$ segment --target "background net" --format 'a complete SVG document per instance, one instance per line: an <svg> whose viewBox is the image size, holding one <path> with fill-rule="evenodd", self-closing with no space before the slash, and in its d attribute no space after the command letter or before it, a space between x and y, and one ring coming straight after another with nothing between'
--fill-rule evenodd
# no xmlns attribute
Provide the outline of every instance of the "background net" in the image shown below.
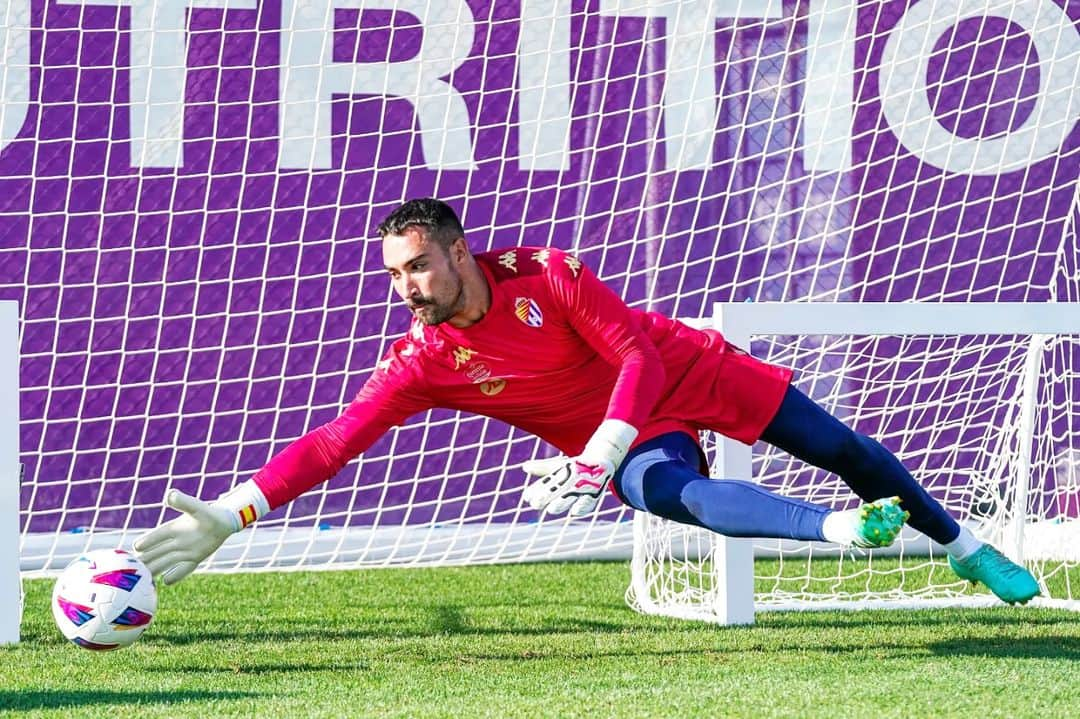
<svg viewBox="0 0 1080 719"><path fill-rule="evenodd" d="M632 305L687 318L708 317L714 300L963 301L1076 299L1076 191L1080 174L1078 2L929 0L914 2L535 0L390 0L379 2L195 1L180 5L7 0L4 7L0 136L0 296L21 306L22 551L24 568L49 571L94 542L116 545L164 518L160 497L169 486L209 498L248 477L285 444L338 413L409 318L393 305L372 228L398 201L436 195L459 210L474 251L528 243L572 249ZM488 561L629 552L629 515L611 502L592 520L548 526L520 507L518 462L551 449L494 421L434 411L391 433L329 483L274 514L216 558L214 569ZM1015 364L1020 346L841 346L817 340L754 349L780 361L819 369L841 412L916 464L951 508L980 499L945 467L951 455L970 455L989 485L1003 440L981 432L1008 419L1010 380L965 379L968 368ZM840 488L767 453L757 459L762 478L840 505L850 500ZM1071 389L1067 382L1048 388L1046 467L1071 453ZM937 354L961 362L961 378L934 395L902 379L935 372ZM837 372L873 387L855 403ZM1072 351L1062 345L1047 368L1071 367ZM953 427L958 416L977 418L969 431Z"/></svg>

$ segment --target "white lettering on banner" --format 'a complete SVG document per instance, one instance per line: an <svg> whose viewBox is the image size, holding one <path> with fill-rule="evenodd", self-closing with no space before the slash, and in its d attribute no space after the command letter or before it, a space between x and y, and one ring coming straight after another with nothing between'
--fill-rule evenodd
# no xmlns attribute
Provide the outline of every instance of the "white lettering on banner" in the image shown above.
<svg viewBox="0 0 1080 719"><path fill-rule="evenodd" d="M807 66L802 109L803 147L803 167L810 171L842 171L851 168L851 140L853 129L855 40L857 16L857 0L811 0L808 19Z"/></svg>
<svg viewBox="0 0 1080 719"><path fill-rule="evenodd" d="M570 74L571 0L522 0L522 14L518 43L519 167L524 170L569 170L569 145L571 98L571 81Z"/></svg>
<svg viewBox="0 0 1080 719"><path fill-rule="evenodd" d="M14 139L24 124L29 107L30 73L30 27L31 21L30 0L0 0L0 15L3 19L0 27L0 94L0 148L5 147Z"/></svg>
<svg viewBox="0 0 1080 719"><path fill-rule="evenodd" d="M922 0L904 15L890 33L882 58L879 80L883 113L902 144L922 161L950 172L977 175L997 174L1022 169L1055 153L1080 117L1080 91L1077 86L1080 67L1080 36L1067 15L1051 0ZM965 138L956 136L936 121L927 94L927 74L934 43L949 29L966 18L1001 17L1021 26L1029 35L1039 56L1040 86L1031 112L1021 126L994 138Z"/></svg>
<svg viewBox="0 0 1080 719"><path fill-rule="evenodd" d="M154 168L172 168L182 166L183 117L186 82L187 8L256 9L256 0L57 0L58 4L93 6L130 6L130 60L129 113L131 133L130 161L132 166Z"/></svg>
<svg viewBox="0 0 1080 719"><path fill-rule="evenodd" d="M475 18L463 0L282 0L280 143L278 166L285 169L331 168L331 102L333 94L368 94L409 99L417 112L425 164L429 167L464 170L474 169L470 119L463 96L441 77L450 75L468 56L473 43ZM392 62L340 63L333 62L334 9L379 9L409 13L418 18L423 29L420 50L412 59Z"/></svg>
<svg viewBox="0 0 1080 719"><path fill-rule="evenodd" d="M667 169L705 169L711 166L717 107L715 80L714 50L715 24L717 18L778 18L783 16L781 0L601 0L600 9L601 14L623 17L665 18L667 29L665 35L664 90L662 99L666 162Z"/></svg>
<svg viewBox="0 0 1080 719"><path fill-rule="evenodd" d="M1055 154L1080 118L1080 33L1054 0L918 0L889 31L878 73L882 113L902 145L925 163L955 173L982 175L1020 170ZM282 0L278 167L285 169L331 168L331 106L334 95L368 95L409 100L415 109L426 167L443 170L475 170L472 123L463 96L445 79L467 59L474 41L476 20L465 0ZM959 21L997 16L1023 27L1038 54L1039 84L1033 110L1018 127L991 137L960 138L937 121L927 95L927 74L934 43ZM661 103L667 169L691 170L711 167L717 108L714 38L717 18L773 19L782 17L782 0L599 0L602 15L664 20ZM187 10L191 8L255 9L257 0L56 0L65 5L130 7L130 162L135 167L172 168L183 166L183 115L186 84ZM568 170L570 161L572 0L522 0L517 52L518 166L523 170ZM809 0L807 54L801 113L802 157L806 170L832 172L851 168L857 0ZM421 23L421 46L413 58L398 61L339 63L332 59L335 9L379 9L413 14ZM0 150L12 142L27 120L30 94L30 0L0 0Z"/></svg>

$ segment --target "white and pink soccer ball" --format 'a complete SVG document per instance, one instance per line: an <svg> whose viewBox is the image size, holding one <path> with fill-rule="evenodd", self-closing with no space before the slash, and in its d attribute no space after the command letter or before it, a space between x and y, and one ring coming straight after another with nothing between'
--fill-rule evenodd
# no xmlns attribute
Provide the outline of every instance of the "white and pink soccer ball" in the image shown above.
<svg viewBox="0 0 1080 719"><path fill-rule="evenodd" d="M110 650L128 646L140 636L152 620L157 608L157 595L149 570L131 553L120 549L92 551L79 557L66 567L56 582L52 597L52 609L55 620L62 634L77 645L90 650Z"/></svg>

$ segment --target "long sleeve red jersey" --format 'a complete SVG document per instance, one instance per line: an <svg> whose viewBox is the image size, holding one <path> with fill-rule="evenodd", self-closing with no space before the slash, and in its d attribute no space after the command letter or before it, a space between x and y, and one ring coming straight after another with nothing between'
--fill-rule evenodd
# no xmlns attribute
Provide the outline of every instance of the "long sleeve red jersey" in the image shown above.
<svg viewBox="0 0 1080 719"><path fill-rule="evenodd" d="M407 335L395 341L358 394L340 417L306 434L269 461L253 478L274 509L338 473L346 463L369 448L384 432L415 414L434 407L462 410L495 418L537 435L570 456L578 455L603 419L620 419L639 429L637 444L669 431L697 432L708 428L749 444L756 440L777 410L792 374L789 370L759 362L727 343L717 331L694 329L658 314L631 309L574 256L553 248L520 247L475 255L492 293L490 309L480 321L462 330L447 323L427 327L415 319Z"/></svg>

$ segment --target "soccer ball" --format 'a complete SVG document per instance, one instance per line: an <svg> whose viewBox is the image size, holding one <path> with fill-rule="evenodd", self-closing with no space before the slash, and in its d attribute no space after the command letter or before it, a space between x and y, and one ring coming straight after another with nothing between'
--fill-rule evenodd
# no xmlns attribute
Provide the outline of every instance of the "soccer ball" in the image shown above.
<svg viewBox="0 0 1080 719"><path fill-rule="evenodd" d="M131 553L120 549L92 551L79 557L66 567L56 582L52 597L52 609L55 620L62 634L77 645L90 650L112 650L130 645L140 636L152 620L157 608L157 595L149 570Z"/></svg>

